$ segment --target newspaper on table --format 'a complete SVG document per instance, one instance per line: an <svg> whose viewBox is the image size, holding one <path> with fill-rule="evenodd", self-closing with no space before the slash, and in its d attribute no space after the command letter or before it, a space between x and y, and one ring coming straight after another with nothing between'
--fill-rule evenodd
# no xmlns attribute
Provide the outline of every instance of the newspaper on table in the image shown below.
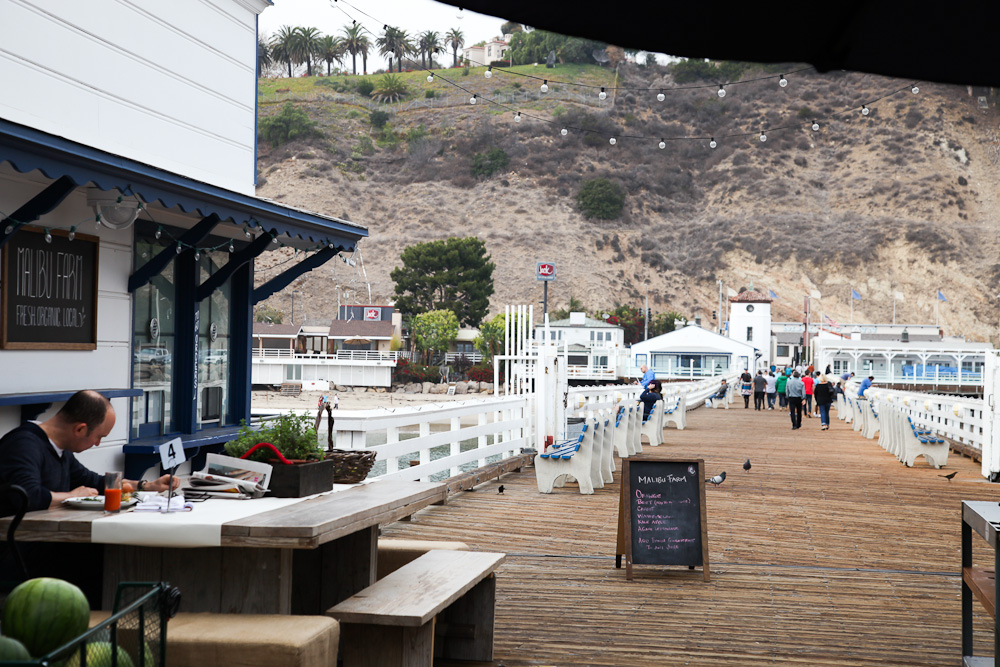
<svg viewBox="0 0 1000 667"><path fill-rule="evenodd" d="M193 472L185 487L190 492L204 493L213 497L246 498L261 498L267 492L273 466L268 464L216 454L208 454L205 470Z"/></svg>

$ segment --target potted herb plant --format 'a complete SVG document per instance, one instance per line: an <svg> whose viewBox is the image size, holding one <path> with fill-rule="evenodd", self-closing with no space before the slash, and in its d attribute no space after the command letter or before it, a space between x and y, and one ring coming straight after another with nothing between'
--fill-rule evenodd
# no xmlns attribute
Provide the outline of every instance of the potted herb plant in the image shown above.
<svg viewBox="0 0 1000 667"><path fill-rule="evenodd" d="M271 497L301 497L332 490L334 461L324 460L324 453L319 445L317 435L307 416L282 415L255 429L243 422L236 438L226 443L225 448L228 455L272 464L273 468L269 488ZM267 443L271 446L264 446L260 444Z"/></svg>

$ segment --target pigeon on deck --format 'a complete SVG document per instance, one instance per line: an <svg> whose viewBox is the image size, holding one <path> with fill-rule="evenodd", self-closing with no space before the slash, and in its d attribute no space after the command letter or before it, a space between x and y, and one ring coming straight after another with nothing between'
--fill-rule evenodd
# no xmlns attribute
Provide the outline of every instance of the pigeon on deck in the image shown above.
<svg viewBox="0 0 1000 667"><path fill-rule="evenodd" d="M720 485L726 478L726 472L724 471L717 475L711 478L706 479L706 482L712 484L716 486Z"/></svg>
<svg viewBox="0 0 1000 667"><path fill-rule="evenodd" d="M752 466L751 465L750 459L749 458L744 462L743 467L744 471L745 471L749 472Z"/></svg>
<svg viewBox="0 0 1000 667"><path fill-rule="evenodd" d="M943 477L949 480L950 481L956 476L958 471L956 471L946 475L938 475L939 477Z"/></svg>
<svg viewBox="0 0 1000 667"><path fill-rule="evenodd" d="M499 494L503 494L505 489L504 485L501 484L498 488L498 492Z"/></svg>

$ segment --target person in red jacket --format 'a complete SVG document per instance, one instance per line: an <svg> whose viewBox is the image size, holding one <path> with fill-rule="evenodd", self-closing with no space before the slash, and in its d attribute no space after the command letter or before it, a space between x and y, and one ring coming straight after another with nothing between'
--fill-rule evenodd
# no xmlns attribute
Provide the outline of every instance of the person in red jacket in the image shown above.
<svg viewBox="0 0 1000 667"><path fill-rule="evenodd" d="M811 373L808 373L803 376L802 380L805 388L804 412L807 417L812 418L813 406L812 407L813 392L815 381Z"/></svg>

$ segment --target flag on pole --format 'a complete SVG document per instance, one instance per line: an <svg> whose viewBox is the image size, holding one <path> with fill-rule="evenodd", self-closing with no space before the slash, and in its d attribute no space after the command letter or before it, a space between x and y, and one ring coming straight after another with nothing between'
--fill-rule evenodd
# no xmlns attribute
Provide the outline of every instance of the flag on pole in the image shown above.
<svg viewBox="0 0 1000 667"><path fill-rule="evenodd" d="M861 300L861 296L857 291L852 288L851 292L851 296L853 300Z"/></svg>
<svg viewBox="0 0 1000 667"><path fill-rule="evenodd" d="M947 301L947 299L939 289L937 292L937 297L939 301Z"/></svg>
<svg viewBox="0 0 1000 667"><path fill-rule="evenodd" d="M840 326L837 322L827 315L824 315L824 320L829 324L833 326Z"/></svg>
<svg viewBox="0 0 1000 667"><path fill-rule="evenodd" d="M769 290L769 298L773 299L777 299L779 298L777 294L772 290Z"/></svg>

